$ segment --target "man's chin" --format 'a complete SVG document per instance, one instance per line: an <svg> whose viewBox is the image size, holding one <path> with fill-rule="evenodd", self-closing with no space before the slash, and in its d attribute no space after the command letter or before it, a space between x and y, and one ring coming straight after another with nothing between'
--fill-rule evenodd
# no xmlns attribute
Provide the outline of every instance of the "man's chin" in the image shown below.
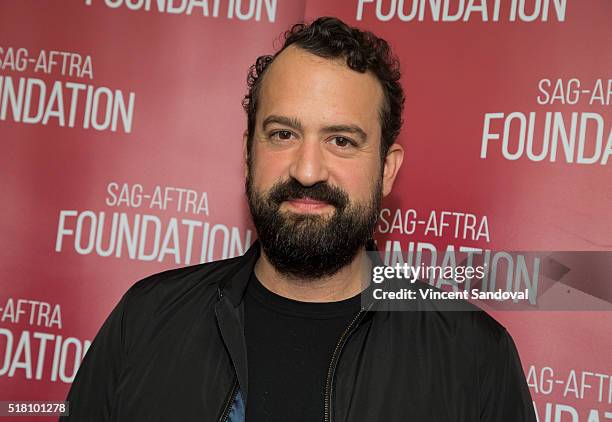
<svg viewBox="0 0 612 422"><path fill-rule="evenodd" d="M293 233L297 236L299 232L307 231L314 235L322 230L325 230L326 225L329 221L329 219L319 215L302 214L298 214L290 212L282 213L282 217L277 228L279 230L285 231L289 233Z"/></svg>

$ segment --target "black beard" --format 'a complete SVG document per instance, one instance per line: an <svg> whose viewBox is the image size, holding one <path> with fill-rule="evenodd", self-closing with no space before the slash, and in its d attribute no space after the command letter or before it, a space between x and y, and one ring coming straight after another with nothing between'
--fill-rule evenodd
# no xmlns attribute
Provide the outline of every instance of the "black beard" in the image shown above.
<svg viewBox="0 0 612 422"><path fill-rule="evenodd" d="M293 178L275 183L266 196L260 194L252 187L250 169L246 182L246 190L250 211L263 249L272 265L283 275L299 279L318 279L334 274L351 262L359 251L372 237L380 208L382 193L382 177L379 177L373 195L367 203L350 203L347 193L341 189L321 182L306 188ZM298 199L306 197L326 202L336 207L331 216L283 212L279 210L282 202L291 199Z"/></svg>

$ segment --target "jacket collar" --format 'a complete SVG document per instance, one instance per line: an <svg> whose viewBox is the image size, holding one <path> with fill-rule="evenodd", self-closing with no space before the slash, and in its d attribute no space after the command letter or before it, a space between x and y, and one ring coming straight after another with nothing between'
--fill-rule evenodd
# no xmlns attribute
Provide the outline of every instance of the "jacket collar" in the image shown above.
<svg viewBox="0 0 612 422"><path fill-rule="evenodd" d="M227 279L218 289L219 297L227 296L227 297L235 308L240 304L256 263L261 253L261 245L257 239L239 259L238 268L234 274ZM373 260L373 265L378 266L384 265L380 258L376 244L370 239L366 245L366 250L371 251L376 251L376 253L369 253L368 256Z"/></svg>
<svg viewBox="0 0 612 422"><path fill-rule="evenodd" d="M237 307L241 301L253 271L255 265L260 255L260 250L261 246L259 240L256 240L238 260L237 268L236 272L224 281L218 289L219 297L226 296L234 307Z"/></svg>

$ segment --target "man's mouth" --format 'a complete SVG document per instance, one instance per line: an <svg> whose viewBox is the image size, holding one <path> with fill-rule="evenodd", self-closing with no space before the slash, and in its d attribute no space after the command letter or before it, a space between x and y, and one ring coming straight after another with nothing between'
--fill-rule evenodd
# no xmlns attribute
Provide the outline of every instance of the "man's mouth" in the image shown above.
<svg viewBox="0 0 612 422"><path fill-rule="evenodd" d="M313 199L305 197L303 198L291 198L285 201L293 208L302 212L316 212L324 210L332 206L327 202Z"/></svg>

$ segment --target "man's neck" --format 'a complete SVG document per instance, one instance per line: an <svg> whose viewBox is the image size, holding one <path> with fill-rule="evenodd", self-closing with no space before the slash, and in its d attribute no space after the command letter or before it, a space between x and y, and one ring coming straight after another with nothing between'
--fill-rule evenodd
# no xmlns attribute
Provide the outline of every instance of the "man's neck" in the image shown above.
<svg viewBox="0 0 612 422"><path fill-rule="evenodd" d="M291 299L306 302L329 302L338 301L350 298L361 292L364 287L363 283L364 277L371 272L371 262L364 248L356 255L352 262L331 276L318 279L299 279L286 276L278 272L270 262L262 248L259 260L255 263L254 271L259 281L269 290L281 296Z"/></svg>

